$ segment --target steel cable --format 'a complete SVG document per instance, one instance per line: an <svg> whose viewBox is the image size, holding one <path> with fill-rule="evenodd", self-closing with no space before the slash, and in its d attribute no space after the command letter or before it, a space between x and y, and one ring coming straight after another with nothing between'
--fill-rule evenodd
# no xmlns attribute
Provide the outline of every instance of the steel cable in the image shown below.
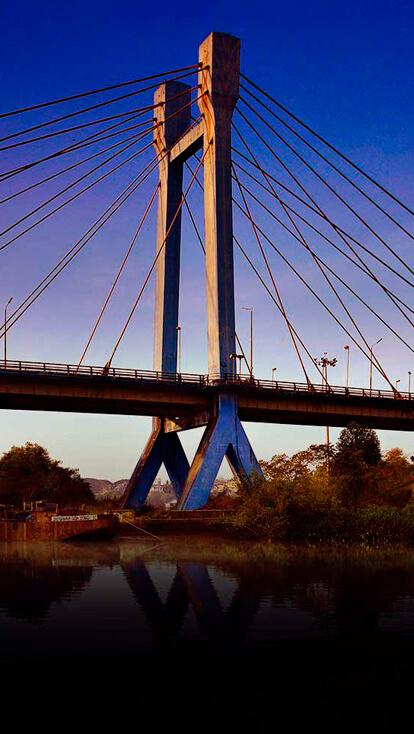
<svg viewBox="0 0 414 734"><path fill-rule="evenodd" d="M281 109L318 139L353 168L362 175L380 190L411 215L414 216L414 211L368 173L340 151L322 136L314 130L297 116L291 112L273 97L261 88L245 75L241 72L241 76L251 85Z"/></svg>
<svg viewBox="0 0 414 734"><path fill-rule="evenodd" d="M169 155L168 148L161 157L157 153L144 168L123 190L81 237L58 262L15 310L9 316L2 327L0 327L0 338L3 336L48 287L77 255L113 215L149 176L165 157Z"/></svg>
<svg viewBox="0 0 414 734"><path fill-rule="evenodd" d="M193 70L192 73L200 68L200 63L198 63L177 69L156 74L132 80L77 94L18 109L4 113L0 113L0 119L23 113L73 100L127 86L158 78L180 73Z"/></svg>
<svg viewBox="0 0 414 734"><path fill-rule="evenodd" d="M294 147L273 128L267 120L244 99L240 97L241 100L284 144L328 189L370 232L413 276L414 271L376 231L358 213L314 168L301 154L296 151ZM243 112L237 108L239 113L246 121L247 119ZM260 136L256 129L256 134Z"/></svg>
<svg viewBox="0 0 414 734"><path fill-rule="evenodd" d="M152 145L152 141L137 152L133 154L72 196L28 227L0 246L0 252L44 221L71 202L116 171L131 160L140 155ZM164 124L164 122L160 122L143 132L125 147L94 168L92 172L100 168L112 159L120 155L133 145L140 141L144 137L157 128ZM28 217L40 210L44 206L49 203L62 193L67 190L90 174L90 171L65 188L45 202L37 207L16 223L0 234L3 234L8 231ZM174 117L194 102L191 101L167 117L166 120Z"/></svg>
<svg viewBox="0 0 414 734"><path fill-rule="evenodd" d="M232 146L232 150L240 156L269 179L285 190L313 213L325 221L328 221L320 212L296 193L259 164L249 158L236 148ZM329 222L333 228L347 237L359 247L385 267L409 286L414 288L414 283L408 279L365 245L355 238L348 232L344 230L336 223L329 219ZM338 246L295 209L284 199L285 205L306 224L311 227L324 239L349 258ZM234 160L234 165L242 171L265 191L273 197L275 196L272 190L264 185L260 180L238 162ZM365 273L375 280L369 271L364 270ZM359 268L360 266L351 259Z"/></svg>
<svg viewBox="0 0 414 734"><path fill-rule="evenodd" d="M100 131L86 137L81 140L76 142L69 146L59 149L53 153L24 165L6 171L0 172L0 184L12 177L43 163L65 154L74 152L90 145L95 144L119 134L119 131L108 135L102 135L124 123L125 121L110 126ZM154 109L158 106L162 106L162 102L157 105L150 105L141 109L141 114ZM181 92L170 99L172 100L183 95L183 92ZM194 89L198 88L197 84Z"/></svg>
<svg viewBox="0 0 414 734"><path fill-rule="evenodd" d="M337 317L333 311L325 303L311 286L307 282L303 277L278 248L274 244L257 223L256 225L258 230L264 238L272 247L305 286L322 306L331 316L357 347L364 355L367 359L371 359L370 355L366 353L359 343ZM248 219L247 213L239 203L235 200L234 200L237 207L244 215ZM383 375L386 380L394 392L398 394L398 392L395 387L385 375ZM378 370L382 373L382 370Z"/></svg>
<svg viewBox="0 0 414 734"><path fill-rule="evenodd" d="M137 307L158 260L165 247L169 235L188 195L188 194L191 189L197 174L204 161L206 155L210 147L211 141L206 147L201 160L199 162L195 173L192 177L190 182L186 190L182 195L181 200L170 223L162 243L159 248L136 299L116 342L110 357L104 368L106 370L110 368L112 361Z"/></svg>
<svg viewBox="0 0 414 734"><path fill-rule="evenodd" d="M369 270L380 286L387 294L387 296L407 320L406 314L395 301L388 290L384 288L380 282L368 266L362 259L345 237L341 234L322 209L286 164L267 142L241 110L238 110L239 113L271 153L288 174L295 182L316 208L320 211L321 215L334 230L345 244L353 253L365 268Z"/></svg>
<svg viewBox="0 0 414 734"><path fill-rule="evenodd" d="M365 198L411 239L414 241L414 235L408 230L356 183L350 178L327 157L300 134L282 118L273 111L246 87L241 83L241 88L243 89L294 135L327 164Z"/></svg>
<svg viewBox="0 0 414 734"><path fill-rule="evenodd" d="M296 340L281 297L279 289L277 285L272 271L264 250L253 219L246 199L243 191L240 185L237 174L233 165L232 167L233 173L241 196L258 245L264 261L281 309L281 312L286 323L294 348L302 369L304 373L306 382L310 385L310 381L301 355L297 345Z"/></svg>
<svg viewBox="0 0 414 734"><path fill-rule="evenodd" d="M78 363L76 371L78 371L82 363L96 332L122 273L146 219L148 215L156 195L159 188L159 184L157 184L146 208L142 216L129 246L128 247L114 280L110 288L103 305L97 318Z"/></svg>

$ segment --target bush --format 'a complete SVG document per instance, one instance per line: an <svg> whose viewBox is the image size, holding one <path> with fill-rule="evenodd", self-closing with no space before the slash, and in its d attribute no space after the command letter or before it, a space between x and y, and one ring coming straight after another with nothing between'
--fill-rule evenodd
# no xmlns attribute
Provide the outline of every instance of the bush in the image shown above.
<svg viewBox="0 0 414 734"><path fill-rule="evenodd" d="M414 505L409 505L403 509L387 506L373 506L354 509L350 509L340 504L335 496L321 492L319 497L309 493L309 485L298 486L297 483L280 480L276 482L263 482L255 487L254 491L243 493L243 500L240 507L231 520L232 527L239 531L272 541L304 542L313 543L325 542L346 543L356 542L371 545L394 543L414 543Z"/></svg>

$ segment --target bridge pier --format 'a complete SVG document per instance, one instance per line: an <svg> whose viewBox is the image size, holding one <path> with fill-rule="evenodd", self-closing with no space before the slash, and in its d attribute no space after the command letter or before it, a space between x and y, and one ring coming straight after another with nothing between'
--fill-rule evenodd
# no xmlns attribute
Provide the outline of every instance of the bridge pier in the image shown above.
<svg viewBox="0 0 414 734"><path fill-rule="evenodd" d="M179 500L189 472L189 464L177 433L165 433L162 419L154 419L152 432L130 479L125 494L127 499L126 506L138 510L144 505L150 490L163 463L164 464L175 494Z"/></svg>
<svg viewBox="0 0 414 734"><path fill-rule="evenodd" d="M208 368L210 381L219 385L234 373L232 361L235 351L235 325L231 145L232 116L239 95L240 53L240 40L224 33L211 33L199 48L198 105L202 118L197 126L191 126L191 109L179 110L191 97L186 85L167 82L157 90L154 101L164 103L158 110L157 115L161 123L155 134L155 148L164 156L159 168L159 198L157 240L157 251L162 251L157 262L154 358L154 369L163 372L176 373L177 353L181 220L177 216L171 229L171 223L182 199L183 165L188 158L202 148L204 155L204 204L206 271L206 291L208 334ZM128 485L124 501L125 506L139 508L144 502L160 466L163 461L176 492L179 509L198 509L207 502L222 460L226 456L235 477L244 482L252 481L255 476L261 476L261 470L239 419L236 394L227 385L225 393L218 395L207 419L207 426L190 469L177 433L164 430L167 423L175 423L178 429L181 418L190 426L197 425L197 416L166 416L154 418L153 431ZM168 120L172 110L175 115Z"/></svg>
<svg viewBox="0 0 414 734"><path fill-rule="evenodd" d="M235 478L246 483L252 483L256 477L262 477L262 472L239 418L236 397L226 393L218 395L216 406L215 415L210 418L189 471L177 505L177 510L194 510L203 507L207 502L222 461L226 457Z"/></svg>

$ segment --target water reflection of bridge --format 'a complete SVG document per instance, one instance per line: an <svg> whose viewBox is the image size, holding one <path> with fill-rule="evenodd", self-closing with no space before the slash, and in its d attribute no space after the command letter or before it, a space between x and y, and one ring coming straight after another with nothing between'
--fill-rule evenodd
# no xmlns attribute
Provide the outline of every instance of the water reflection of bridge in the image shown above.
<svg viewBox="0 0 414 734"><path fill-rule="evenodd" d="M0 607L11 617L39 622L45 619L53 604L81 597L88 585L93 585L95 571L99 567L114 569L122 586L123 577L145 617L144 627L150 628L153 643L158 649L174 647L178 643L207 642L209 647L238 647L259 640L276 641L287 638L353 636L372 634L383 628L383 620L387 618L387 628L397 625L402 613L406 615L405 624L414 623L414 564L404 556L363 560L356 558L338 559L304 551L267 554L259 547L248 544L234 554L234 546L215 549L210 542L191 550L167 545L156 546L128 544L101 546L62 546L37 548L35 553L28 547L12 546L0 550ZM193 622L192 634L188 634L188 618ZM223 583L227 584L227 593L223 596Z"/></svg>

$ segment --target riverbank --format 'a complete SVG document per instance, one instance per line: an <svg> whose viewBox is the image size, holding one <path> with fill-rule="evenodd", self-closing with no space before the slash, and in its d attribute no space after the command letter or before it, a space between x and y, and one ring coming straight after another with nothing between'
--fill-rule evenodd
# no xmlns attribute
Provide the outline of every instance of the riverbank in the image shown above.
<svg viewBox="0 0 414 734"><path fill-rule="evenodd" d="M145 531L157 536L193 533L203 535L213 532L223 539L244 539L280 543L314 545L322 544L379 546L398 545L414 546L414 506L410 505L402 509L384 506L375 506L353 510L336 505L327 506L322 504L315 507L292 505L278 509L264 505L256 507L254 512L251 506L242 504L238 510L216 511L204 510L186 513L175 512L138 515L133 523L123 524L121 534L123 536Z"/></svg>

